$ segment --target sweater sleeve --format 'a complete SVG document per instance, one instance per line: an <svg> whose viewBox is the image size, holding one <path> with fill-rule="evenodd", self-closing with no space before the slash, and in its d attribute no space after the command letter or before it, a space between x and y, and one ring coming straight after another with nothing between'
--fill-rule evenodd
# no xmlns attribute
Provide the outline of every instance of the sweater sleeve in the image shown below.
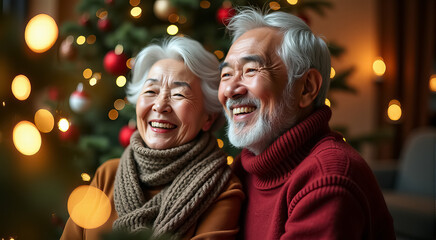
<svg viewBox="0 0 436 240"><path fill-rule="evenodd" d="M238 224L242 200L246 197L242 191L242 187L236 176L232 176L227 189L221 194L219 196L214 204L203 214L199 220L193 236L191 240L230 240L235 238L239 230L239 226Z"/></svg>
<svg viewBox="0 0 436 240"><path fill-rule="evenodd" d="M314 189L306 194L294 204L290 204L288 215L288 219L285 225L285 234L279 239L363 239L365 230L365 211L359 199L349 190L342 186L326 186Z"/></svg>

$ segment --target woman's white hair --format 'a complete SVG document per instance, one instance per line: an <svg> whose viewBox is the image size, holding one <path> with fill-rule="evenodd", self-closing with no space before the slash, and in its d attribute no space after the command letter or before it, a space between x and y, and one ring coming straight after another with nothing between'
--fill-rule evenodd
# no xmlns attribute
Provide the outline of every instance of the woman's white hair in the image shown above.
<svg viewBox="0 0 436 240"><path fill-rule="evenodd" d="M294 80L299 78L307 71L311 68L317 69L320 73L323 79L320 91L315 101L315 106L320 106L324 104L327 93L330 83L330 79L331 63L329 50L325 42L322 38L315 36L307 24L298 17L288 13L283 12L263 13L258 9L246 8L240 8L237 13L230 21L227 27L234 41L247 31L257 28L264 27L271 27L276 28L283 33L283 41L277 52L287 67L288 77L288 84L287 91L290 91Z"/></svg>
<svg viewBox="0 0 436 240"><path fill-rule="evenodd" d="M132 69L132 78L127 87L127 98L130 103L136 104L138 97L149 72L152 66L158 61L164 59L174 59L183 61L190 71L200 78L204 99L205 112L219 114L211 130L216 130L216 128L224 122L222 114L222 107L218 99L218 90L220 78L219 67L219 62L215 56L206 50L198 41L185 37L179 37L175 36L164 40L159 44L151 44L139 52L135 59L134 65Z"/></svg>

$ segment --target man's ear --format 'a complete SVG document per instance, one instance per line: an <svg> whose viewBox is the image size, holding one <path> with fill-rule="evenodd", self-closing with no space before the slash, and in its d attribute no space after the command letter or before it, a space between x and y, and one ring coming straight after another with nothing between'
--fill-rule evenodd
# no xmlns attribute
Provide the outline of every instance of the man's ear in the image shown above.
<svg viewBox="0 0 436 240"><path fill-rule="evenodd" d="M203 125L202 130L204 131L208 131L211 127L215 121L218 116L218 114L217 113L207 114L208 117L206 121Z"/></svg>
<svg viewBox="0 0 436 240"><path fill-rule="evenodd" d="M301 108L305 108L311 105L316 97L317 97L322 84L322 77L319 71L311 67L305 75L303 80L304 82L303 91L300 100L299 105Z"/></svg>

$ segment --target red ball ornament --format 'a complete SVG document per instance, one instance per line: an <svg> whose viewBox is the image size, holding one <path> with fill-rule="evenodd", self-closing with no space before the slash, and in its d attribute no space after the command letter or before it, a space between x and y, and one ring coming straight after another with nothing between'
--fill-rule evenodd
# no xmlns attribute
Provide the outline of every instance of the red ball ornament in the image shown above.
<svg viewBox="0 0 436 240"><path fill-rule="evenodd" d="M224 25L227 25L231 18L235 15L235 11L233 8L229 7L224 7L224 6L220 8L219 8L217 12L216 17L218 22Z"/></svg>
<svg viewBox="0 0 436 240"><path fill-rule="evenodd" d="M102 18L104 19L99 19L97 25L99 29L103 32L107 32L111 30L112 26L112 25L108 18Z"/></svg>
<svg viewBox="0 0 436 240"><path fill-rule="evenodd" d="M60 101L63 97L58 87L54 86L52 86L47 88L47 92L48 98L52 101Z"/></svg>
<svg viewBox="0 0 436 240"><path fill-rule="evenodd" d="M59 131L59 138L63 141L67 141L76 142L79 140L80 134L78 128L74 125L70 125L67 131L63 132L64 131Z"/></svg>
<svg viewBox="0 0 436 240"><path fill-rule="evenodd" d="M115 51L110 51L105 55L103 64L106 71L116 76L123 75L127 74L128 68L126 64L126 63L128 59L126 55L122 53L120 54L116 54Z"/></svg>
<svg viewBox="0 0 436 240"><path fill-rule="evenodd" d="M89 95L83 90L83 84L79 83L76 90L70 95L69 102L70 107L74 112L78 113L82 113L89 109L91 103Z"/></svg>
<svg viewBox="0 0 436 240"><path fill-rule="evenodd" d="M136 128L128 125L122 127L119 133L119 140L120 144L124 147L127 147L130 143L130 139L132 135L136 130Z"/></svg>

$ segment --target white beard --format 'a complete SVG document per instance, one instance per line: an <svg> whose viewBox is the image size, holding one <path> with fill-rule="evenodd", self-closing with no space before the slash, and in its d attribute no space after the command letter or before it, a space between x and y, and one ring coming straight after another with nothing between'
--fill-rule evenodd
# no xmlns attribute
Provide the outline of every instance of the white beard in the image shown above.
<svg viewBox="0 0 436 240"><path fill-rule="evenodd" d="M247 122L240 122L234 123L227 114L225 114L228 124L227 133L230 143L236 147L241 148L246 148L253 152L256 156L262 152L295 123L297 112L288 110L289 108L283 100L277 107L275 112L270 115L266 112L263 112L259 114L253 126L247 127ZM254 104L260 112L260 100L251 98L243 97L245 98L233 99L228 99L226 105L227 109L230 109L230 106L236 104ZM296 113L292 116L289 116L288 113ZM284 96L283 99L291 99Z"/></svg>

